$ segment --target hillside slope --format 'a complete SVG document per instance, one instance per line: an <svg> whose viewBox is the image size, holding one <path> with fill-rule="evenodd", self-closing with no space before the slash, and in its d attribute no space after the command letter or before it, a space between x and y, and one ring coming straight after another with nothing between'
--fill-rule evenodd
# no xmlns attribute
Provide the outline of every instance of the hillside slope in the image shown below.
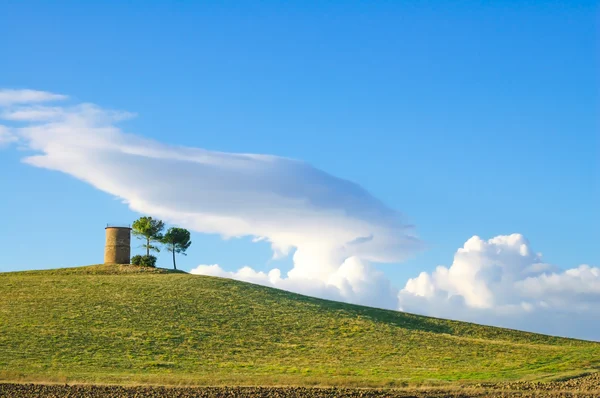
<svg viewBox="0 0 600 398"><path fill-rule="evenodd" d="M573 375L600 369L600 344L431 318L316 299L238 281L155 270L145 273L132 266L92 266L59 270L0 273L0 380L68 381L115 383L288 385L337 384L365 386L396 386L424 382L535 379Z"/></svg>

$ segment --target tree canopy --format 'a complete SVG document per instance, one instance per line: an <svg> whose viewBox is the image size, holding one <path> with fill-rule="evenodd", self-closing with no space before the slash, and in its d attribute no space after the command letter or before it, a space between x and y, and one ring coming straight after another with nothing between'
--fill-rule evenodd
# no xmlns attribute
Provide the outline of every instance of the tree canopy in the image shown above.
<svg viewBox="0 0 600 398"><path fill-rule="evenodd" d="M176 264L175 253L186 255L185 251L191 246L190 233L188 230L182 228L172 227L167 232L162 239L162 243L167 246L168 251L172 252L173 256L173 265L176 270Z"/></svg>
<svg viewBox="0 0 600 398"><path fill-rule="evenodd" d="M141 239L145 239L145 243L141 245L146 249L146 256L150 256L150 251L160 252L160 248L152 243L161 243L163 238L162 232L164 228L164 222L160 220L154 219L151 217L141 217L132 224L132 231L133 235Z"/></svg>

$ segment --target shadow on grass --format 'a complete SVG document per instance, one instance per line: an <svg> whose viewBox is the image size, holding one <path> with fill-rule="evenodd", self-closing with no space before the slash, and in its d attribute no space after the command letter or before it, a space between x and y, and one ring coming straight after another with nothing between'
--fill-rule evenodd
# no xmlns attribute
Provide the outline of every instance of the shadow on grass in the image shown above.
<svg viewBox="0 0 600 398"><path fill-rule="evenodd" d="M323 311L330 312L336 312L347 317L365 319L373 322L386 324L405 329L443 334L452 334L456 331L447 321L403 312L381 309L373 307L360 306L352 304L323 299L315 298L285 291L262 286L256 286L257 289L264 289L269 291L271 295L277 295L281 299L307 303L318 308Z"/></svg>

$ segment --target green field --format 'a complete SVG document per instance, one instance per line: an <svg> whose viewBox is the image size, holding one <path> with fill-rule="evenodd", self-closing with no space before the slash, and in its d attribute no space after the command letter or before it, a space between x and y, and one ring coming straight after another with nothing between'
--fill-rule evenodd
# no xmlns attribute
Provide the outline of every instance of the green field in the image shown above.
<svg viewBox="0 0 600 398"><path fill-rule="evenodd" d="M539 380L566 377L600 370L600 344L438 319L317 299L269 288L231 280L128 266L91 266L58 270L0 273L0 381L179 384L186 385L297 385L396 386L484 381Z"/></svg>

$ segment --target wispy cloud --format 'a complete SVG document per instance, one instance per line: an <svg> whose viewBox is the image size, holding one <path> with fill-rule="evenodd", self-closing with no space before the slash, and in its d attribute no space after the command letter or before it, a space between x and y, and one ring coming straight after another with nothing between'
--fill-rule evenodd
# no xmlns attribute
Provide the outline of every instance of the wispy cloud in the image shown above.
<svg viewBox="0 0 600 398"><path fill-rule="evenodd" d="M17 135L13 134L10 128L6 126L0 125L0 147L5 146L9 144L17 141Z"/></svg>
<svg viewBox="0 0 600 398"><path fill-rule="evenodd" d="M31 90L23 89L19 90L9 89L0 89L0 105L4 106L16 104L26 104L46 102L64 100L68 98L67 96L43 91Z"/></svg>
<svg viewBox="0 0 600 398"><path fill-rule="evenodd" d="M117 123L131 114L107 110L91 104L57 106L27 105L6 107L1 117L21 124L15 131L24 143L38 153L23 160L29 164L70 174L124 200L133 210L158 217L199 232L216 233L226 237L252 236L270 243L276 258L293 253L294 267L285 278L277 278L277 284L293 290L297 286L320 286L321 292L337 299L395 308L397 291L382 285L390 285L386 278L372 266L371 262L399 262L421 247L412 227L405 224L400 214L386 206L358 185L333 176L302 161L269 155L214 152L198 148L171 146L123 132Z"/></svg>
<svg viewBox="0 0 600 398"><path fill-rule="evenodd" d="M23 159L28 164L69 174L121 199L137 212L158 217L198 232L217 233L225 237L252 236L257 240L270 242L276 258L293 253L294 268L285 275L277 268L265 273L246 267L232 272L215 265L200 265L191 272L233 278L326 298L534 331L600 340L600 268L585 265L565 271L544 263L525 238L518 234L499 236L486 240L473 236L457 251L450 267L439 266L433 273L423 273L407 282L403 289L396 289L374 263L399 262L422 246L413 229L403 222L401 214L386 206L356 184L333 176L302 161L267 155L226 153L169 145L124 132L118 125L120 121L135 116L129 113L107 110L92 104L46 105L40 102L63 100L65 96L36 91L0 90L0 119L8 120L15 126L0 126L0 143L18 142L36 153Z"/></svg>

